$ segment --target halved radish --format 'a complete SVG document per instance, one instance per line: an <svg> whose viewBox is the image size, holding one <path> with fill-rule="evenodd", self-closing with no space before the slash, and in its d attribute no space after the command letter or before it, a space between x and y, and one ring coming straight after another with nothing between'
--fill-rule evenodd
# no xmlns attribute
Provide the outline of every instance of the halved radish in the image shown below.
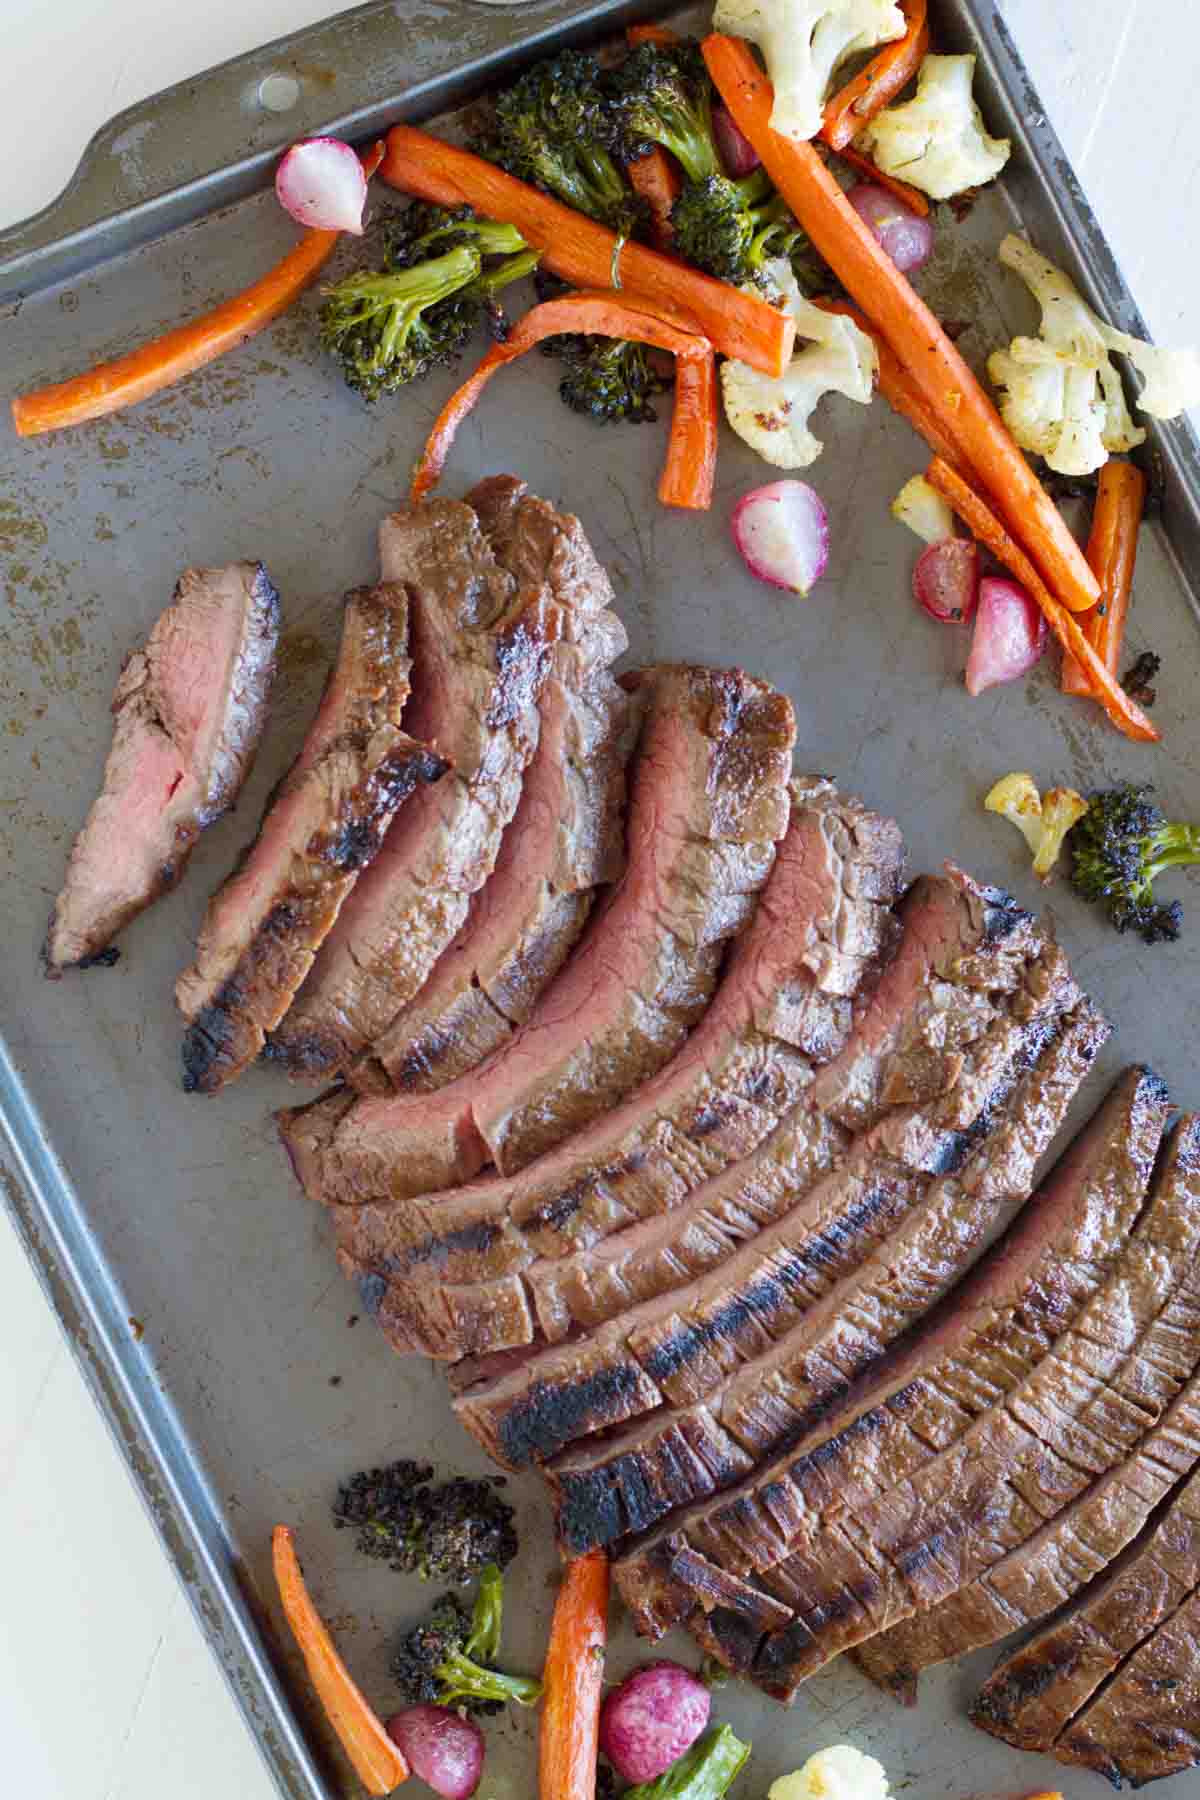
<svg viewBox="0 0 1200 1800"><path fill-rule="evenodd" d="M967 691L974 695L1027 673L1040 659L1047 643L1047 625L1043 613L1023 587L1005 578L986 578L980 583L977 615L965 677Z"/></svg>
<svg viewBox="0 0 1200 1800"><path fill-rule="evenodd" d="M979 588L979 551L974 540L952 538L930 546L919 558L913 573L913 594L918 604L932 617L943 623L965 624L975 611Z"/></svg>
<svg viewBox="0 0 1200 1800"><path fill-rule="evenodd" d="M297 222L311 229L342 231L361 236L367 192L367 178L357 153L347 144L327 136L300 141L286 152L276 173L275 188L280 203Z"/></svg>
<svg viewBox="0 0 1200 1800"><path fill-rule="evenodd" d="M762 581L802 596L807 594L826 569L829 552L829 528L825 506L813 488L798 480L784 479L749 492L736 505L730 522L734 539L750 573Z"/></svg>

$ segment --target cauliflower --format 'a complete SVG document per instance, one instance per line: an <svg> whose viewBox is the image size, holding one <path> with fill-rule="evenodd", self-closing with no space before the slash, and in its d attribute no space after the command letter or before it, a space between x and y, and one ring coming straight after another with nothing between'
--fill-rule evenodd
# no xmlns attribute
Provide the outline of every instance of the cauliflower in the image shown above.
<svg viewBox="0 0 1200 1800"><path fill-rule="evenodd" d="M1006 818L1021 832L1034 854L1033 871L1043 883L1049 880L1062 849L1065 836L1088 810L1088 803L1076 790L1054 788L1041 797L1031 774L1024 772L1015 772L1002 777L985 796L984 808Z"/></svg>
<svg viewBox="0 0 1200 1800"><path fill-rule="evenodd" d="M771 378L740 361L728 360L722 365L721 378L727 420L741 438L771 464L788 470L808 467L819 457L824 446L808 426L810 416L825 393L836 392L865 405L871 401L879 361L874 343L849 317L825 312L803 298L790 265L784 258L767 262L764 269L778 297L796 319L799 337L808 340L794 355L783 377ZM747 291L761 293L760 288L747 287Z"/></svg>
<svg viewBox="0 0 1200 1800"><path fill-rule="evenodd" d="M846 57L904 37L906 20L894 0L717 0L713 29L745 38L760 46L775 90L771 124L780 134L801 140L811 140L821 128L826 90L839 63Z"/></svg>
<svg viewBox="0 0 1200 1800"><path fill-rule="evenodd" d="M1052 469L1071 476L1092 473L1113 453L1131 450L1145 441L1145 432L1132 421L1118 371L1109 357L1112 350L1129 356L1146 383L1136 403L1140 411L1165 420L1200 402L1200 355L1195 350L1163 351L1108 326L1089 308L1068 277L1020 237L1008 235L999 247L1000 260L1022 278L1042 307L1039 338L1020 337L988 359L988 373L1001 394L1001 413L1021 448L1041 454Z"/></svg>
<svg viewBox="0 0 1200 1800"><path fill-rule="evenodd" d="M905 525L927 544L934 545L956 537L954 513L946 501L922 474L911 477L891 503L890 511L897 521Z"/></svg>
<svg viewBox="0 0 1200 1800"><path fill-rule="evenodd" d="M768 1800L888 1800L889 1792L885 1770L879 1762L849 1745L836 1745L813 1755L801 1769L774 1782L769 1789Z"/></svg>
<svg viewBox="0 0 1200 1800"><path fill-rule="evenodd" d="M1011 140L990 138L971 92L976 58L972 55L929 55L924 58L919 71L917 92L911 100L882 110L855 139L856 147L869 155L880 169L940 200L993 180L1005 166L1011 151Z"/></svg>

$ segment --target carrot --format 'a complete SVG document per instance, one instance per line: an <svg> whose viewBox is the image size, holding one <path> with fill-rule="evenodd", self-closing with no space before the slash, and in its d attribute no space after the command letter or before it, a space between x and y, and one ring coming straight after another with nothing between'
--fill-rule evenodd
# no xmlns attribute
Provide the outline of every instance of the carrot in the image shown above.
<svg viewBox="0 0 1200 1800"><path fill-rule="evenodd" d="M126 354L78 376L14 398L10 404L17 435L28 436L60 429L124 409L170 386L248 340L280 316L313 281L331 255L339 239L339 232L309 230L269 273L241 293L203 315ZM369 178L384 157L381 142L362 159Z"/></svg>
<svg viewBox="0 0 1200 1800"><path fill-rule="evenodd" d="M942 494L979 542L986 546L1034 598L1063 649L1079 661L1089 680L1090 688L1113 722L1127 737L1144 742L1158 741L1159 734L1152 722L1126 693L1101 660L1089 642L1078 620L1054 598L1027 556L967 482L940 458L935 457L927 469L927 480Z"/></svg>
<svg viewBox="0 0 1200 1800"><path fill-rule="evenodd" d="M645 154L626 164L626 172L635 191L646 203L650 213L654 243L659 250L668 250L673 239L672 210L682 188L682 178L667 153L655 144Z"/></svg>
<svg viewBox="0 0 1200 1800"><path fill-rule="evenodd" d="M898 0L908 25L905 36L884 46L860 71L827 102L820 137L840 153L870 119L876 116L907 84L916 73L929 48L930 37L927 18L927 0Z"/></svg>
<svg viewBox="0 0 1200 1800"><path fill-rule="evenodd" d="M718 91L817 250L878 329L925 398L947 437L957 447L956 463L974 470L1020 540L1027 546L1051 589L1074 611L1094 604L1099 588L1070 532L1009 434L990 400L935 318L848 203L813 145L786 138L770 129L773 89L744 40L711 34L702 47Z"/></svg>
<svg viewBox="0 0 1200 1800"><path fill-rule="evenodd" d="M569 1562L557 1597L544 1673L544 1696L540 1730L539 1771L539 1800L593 1800L596 1782L600 1708L604 1668L610 1576L608 1558L603 1550L593 1550Z"/></svg>
<svg viewBox="0 0 1200 1800"><path fill-rule="evenodd" d="M291 1528L277 1524L272 1534L272 1552L276 1581L287 1620L303 1656L310 1679L325 1712L360 1780L373 1796L386 1796L407 1779L410 1770L404 1757L349 1674L306 1588L295 1549Z"/></svg>
<svg viewBox="0 0 1200 1800"><path fill-rule="evenodd" d="M711 344L632 298L610 291L576 292L534 307L516 324L506 341L493 347L467 381L451 396L434 424L412 482L411 497L418 501L436 485L460 423L471 412L493 373L551 335L575 333L603 335L643 342L676 355L677 379L668 455L658 493L664 504L705 510L711 502L716 449L717 423L714 358Z"/></svg>
<svg viewBox="0 0 1200 1800"><path fill-rule="evenodd" d="M922 217L928 217L930 210L929 200L920 190L884 172L869 158L848 145L837 150L836 154L848 165L864 176L873 184L884 188L902 204Z"/></svg>
<svg viewBox="0 0 1200 1800"><path fill-rule="evenodd" d="M418 197L448 206L470 204L489 217L515 225L540 253L547 268L584 289L612 288L616 262L622 291L650 304L660 314L688 320L691 331L704 334L722 354L744 361L774 378L782 375L790 360L795 338L794 320L753 295L747 295L663 253L629 241L621 245L614 233L467 151L411 127L397 126L390 131L381 174L388 183Z"/></svg>
<svg viewBox="0 0 1200 1800"><path fill-rule="evenodd" d="M1084 633L1109 672L1115 675L1119 666L1132 589L1140 526L1146 494L1146 478L1133 463L1113 457L1101 467L1098 491L1086 555L1101 587L1101 601L1082 621ZM1066 693L1090 696L1093 688L1074 659L1067 656L1063 663L1061 685Z"/></svg>
<svg viewBox="0 0 1200 1800"><path fill-rule="evenodd" d="M626 37L629 47L636 47L640 44L648 43L663 47L669 47L680 44L680 35L670 28L652 23L638 23L627 28Z"/></svg>
<svg viewBox="0 0 1200 1800"><path fill-rule="evenodd" d="M874 342L878 358L880 390L894 410L908 421L925 440L931 450L952 466L959 466L958 451L942 428L925 398L879 333L858 309L850 303L817 296L813 303L823 310L842 314L853 320Z"/></svg>

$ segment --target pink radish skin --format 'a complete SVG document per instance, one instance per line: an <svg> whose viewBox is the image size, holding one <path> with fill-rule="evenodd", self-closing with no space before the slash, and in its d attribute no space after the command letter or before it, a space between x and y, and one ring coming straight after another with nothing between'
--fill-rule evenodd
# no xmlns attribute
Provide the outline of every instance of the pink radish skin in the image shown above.
<svg viewBox="0 0 1200 1800"><path fill-rule="evenodd" d="M914 212L883 187L861 182L848 193L847 199L899 270L908 273L920 269L930 258L934 245L934 232L930 221Z"/></svg>
<svg viewBox="0 0 1200 1800"><path fill-rule="evenodd" d="M766 583L804 597L825 571L829 554L829 529L826 508L814 489L804 482L788 479L770 483L745 495L736 505L731 520L732 535L750 573Z"/></svg>
<svg viewBox="0 0 1200 1800"><path fill-rule="evenodd" d="M975 612L979 589L979 555L976 543L968 539L949 539L925 549L915 566L912 585L914 597L923 610L940 623L966 624Z"/></svg>
<svg viewBox="0 0 1200 1800"><path fill-rule="evenodd" d="M1044 616L1026 590L1006 578L985 578L980 584L975 626L965 677L967 691L975 697L991 687L1024 676L1040 659L1047 643L1047 625Z"/></svg>
<svg viewBox="0 0 1200 1800"><path fill-rule="evenodd" d="M724 171L731 179L738 179L751 173L760 166L760 158L725 106L719 102L714 105L712 117L713 135Z"/></svg>
<svg viewBox="0 0 1200 1800"><path fill-rule="evenodd" d="M708 1726L712 1698L707 1687L690 1671L667 1660L643 1666L630 1674L605 1699L600 1718L600 1748L622 1778L634 1784L653 1780L682 1756Z"/></svg>
<svg viewBox="0 0 1200 1800"><path fill-rule="evenodd" d="M282 207L299 223L308 228L362 234L368 183L358 154L347 144L333 138L319 137L297 142L284 156L276 173L275 190Z"/></svg>
<svg viewBox="0 0 1200 1800"><path fill-rule="evenodd" d="M392 1716L386 1723L388 1734L400 1748L413 1773L445 1800L467 1800L475 1793L481 1779L484 1756L484 1736L478 1725L448 1708L432 1705L414 1705Z"/></svg>

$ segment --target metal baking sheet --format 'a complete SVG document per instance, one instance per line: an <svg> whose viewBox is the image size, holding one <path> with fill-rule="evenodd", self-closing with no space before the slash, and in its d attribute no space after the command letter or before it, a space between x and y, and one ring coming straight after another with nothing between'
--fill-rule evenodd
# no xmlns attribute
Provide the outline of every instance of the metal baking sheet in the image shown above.
<svg viewBox="0 0 1200 1800"><path fill-rule="evenodd" d="M328 1520L334 1482L351 1467L407 1452L482 1472L485 1460L452 1420L436 1371L390 1355L334 1266L322 1225L287 1176L268 1115L291 1091L262 1071L216 1101L181 1093L172 987L204 908L297 744L322 679L343 588L373 577L376 522L398 497L432 416L457 377L448 373L370 412L343 388L314 348L312 296L264 337L127 415L24 444L0 426L0 864L6 873L0 1173L9 1205L281 1791L297 1800L356 1791L308 1708L274 1608L266 1551L270 1524L294 1522L316 1590L368 1691L386 1708L388 1641L428 1600L416 1584L361 1562ZM486 472L514 468L539 492L579 512L614 577L633 657L740 661L785 686L799 709L801 758L900 818L916 869L949 855L1040 905L1017 835L981 814L979 799L1000 772L1019 766L1084 788L1122 775L1153 779L1167 807L1195 810L1200 741L1195 719L1197 598L1182 576L1200 552L1200 457L1186 427L1155 433L1165 495L1140 560L1131 644L1162 653L1158 749L1138 750L1054 687L1050 668L972 702L962 689L963 634L925 623L906 597L912 542L887 518L887 501L922 461L922 448L880 400L867 410L833 402L821 420L828 447L811 475L831 508L830 574L803 604L748 581L727 537L729 506L765 469L724 433L715 506L703 519L663 511L653 498L664 428L595 428L561 408L552 365L536 357L504 375L460 434L443 485L455 493ZM6 392L67 373L192 313L260 273L293 235L263 183L279 145L317 127L364 131L455 104L534 47L610 32L634 7L553 0L526 8L416 0L361 8L139 106L100 133L63 200L0 240L0 342ZM284 595L283 677L267 743L239 812L205 835L182 889L129 929L117 967L44 983L35 956L69 843L95 791L109 739L108 702L122 654L146 632L186 564L263 557ZM989 123L1017 139L1011 172L959 229L945 229L923 287L944 317L971 322L962 344L973 359L1031 322L1027 297L994 263L994 246L1016 218L1119 324L1137 330L1137 313L993 9L945 0L933 9L940 44L979 51ZM806 1685L789 1713L734 1685L721 1690L717 1710L756 1743L746 1795L828 1742L849 1738L883 1758L895 1785L933 1799L1054 1787L1085 1800L1097 1784L977 1735L961 1715L979 1660L927 1680L920 1710L904 1714L839 1666ZM1195 1026L1200 910L1183 945L1149 950L1115 935L1060 888L1050 895L1079 974L1119 1026L1091 1092L1129 1058L1151 1059L1185 1105L1200 1103L1200 1049ZM544 1640L555 1556L540 1482L512 1482L523 1535L505 1648L514 1667L536 1667ZM484 1800L530 1792L533 1725L516 1716L493 1724ZM281 72L297 82L297 107L283 118L261 110L260 82ZM617 1672L641 1653L622 1628L611 1661Z"/></svg>

